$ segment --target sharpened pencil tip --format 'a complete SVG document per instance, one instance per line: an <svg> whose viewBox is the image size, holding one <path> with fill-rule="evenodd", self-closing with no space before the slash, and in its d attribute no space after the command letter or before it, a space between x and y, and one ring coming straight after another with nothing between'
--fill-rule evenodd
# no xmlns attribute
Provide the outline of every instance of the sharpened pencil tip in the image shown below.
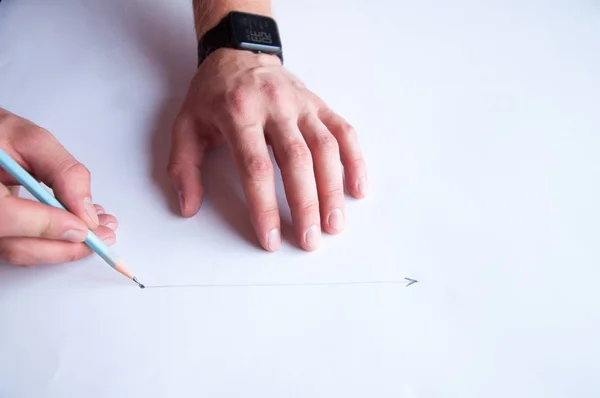
<svg viewBox="0 0 600 398"><path fill-rule="evenodd" d="M145 288L145 285L144 285L137 280L138 279L134 277L133 280L136 284L137 283L140 288L143 289Z"/></svg>

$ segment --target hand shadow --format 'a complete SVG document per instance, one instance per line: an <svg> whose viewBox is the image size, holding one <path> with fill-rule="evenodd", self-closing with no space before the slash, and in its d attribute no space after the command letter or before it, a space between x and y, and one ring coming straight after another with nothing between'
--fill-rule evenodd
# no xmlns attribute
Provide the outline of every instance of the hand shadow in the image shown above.
<svg viewBox="0 0 600 398"><path fill-rule="evenodd" d="M202 175L205 191L205 200L223 219L233 229L247 241L252 243L259 248L261 247L251 223L249 213L244 194L239 173L230 150L226 147L207 152L202 169ZM284 195L281 174L271 153L271 160L274 167L278 204L280 212L282 240L292 244L299 249L294 235L289 208Z"/></svg>
<svg viewBox="0 0 600 398"><path fill-rule="evenodd" d="M204 203L209 206L205 206L214 209L228 226L242 237L247 242L252 244L258 248L261 247L250 220L249 215L238 172L234 161L228 148L221 148L207 152L202 169L203 184L205 189L205 196Z"/></svg>
<svg viewBox="0 0 600 398"><path fill-rule="evenodd" d="M158 110L156 118L153 124L153 128L150 132L151 173L153 182L165 199L168 210L176 215L180 215L180 208L177 194L173 186L167 173L167 168L170 156L171 138L171 128L181 105L181 99L177 98L172 98L164 103L162 107Z"/></svg>

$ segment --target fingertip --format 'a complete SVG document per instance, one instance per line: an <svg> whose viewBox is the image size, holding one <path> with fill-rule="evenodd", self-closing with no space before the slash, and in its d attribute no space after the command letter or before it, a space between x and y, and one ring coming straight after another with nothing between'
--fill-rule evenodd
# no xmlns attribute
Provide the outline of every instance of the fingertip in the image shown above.
<svg viewBox="0 0 600 398"><path fill-rule="evenodd" d="M171 164L169 168L169 173L172 183L177 195L180 212L181 216L188 218L194 216L199 211L202 204L204 189L202 183L202 177L200 169L190 164Z"/></svg>
<svg viewBox="0 0 600 398"><path fill-rule="evenodd" d="M267 235L265 242L263 246L266 250L271 252L275 252L279 250L281 245L281 234L279 228L273 228Z"/></svg>
<svg viewBox="0 0 600 398"><path fill-rule="evenodd" d="M196 193L192 193L186 194L182 192L178 192L178 198L181 215L186 218L194 217L199 211L201 207L202 201L202 194Z"/></svg>
<svg viewBox="0 0 600 398"><path fill-rule="evenodd" d="M251 200L249 203L250 220L260 245L267 251L271 252L275 252L279 250L282 242L280 225L279 210L277 206L266 209L259 208Z"/></svg>
<svg viewBox="0 0 600 398"><path fill-rule="evenodd" d="M370 184L369 180L365 175L361 175L355 172L355 173L346 174L346 187L349 194L356 199L362 199L366 198L369 194L370 190Z"/></svg>
<svg viewBox="0 0 600 398"><path fill-rule="evenodd" d="M116 243L116 235L115 231L110 228L106 226L99 226L94 232L98 237L99 238L105 243L110 246Z"/></svg>
<svg viewBox="0 0 600 398"><path fill-rule="evenodd" d="M356 188L357 194L358 195L363 198L367 196L369 192L370 186L369 182L367 178L363 176L359 178Z"/></svg>
<svg viewBox="0 0 600 398"><path fill-rule="evenodd" d="M100 224L97 210L92 201L91 197L87 197L83 199L83 210L85 215L83 218L84 220L91 229L97 228Z"/></svg>
<svg viewBox="0 0 600 398"><path fill-rule="evenodd" d="M342 210L338 208L336 208L329 213L324 221L323 225L323 229L329 234L335 235L340 233L344 231L345 227L345 216Z"/></svg>
<svg viewBox="0 0 600 398"><path fill-rule="evenodd" d="M118 220L113 215L107 214L103 214L99 215L99 222L101 226L104 226L114 231L118 228Z"/></svg>
<svg viewBox="0 0 600 398"><path fill-rule="evenodd" d="M304 250L309 251L315 251L319 249L321 245L322 241L322 233L320 228L316 225L311 225L313 226L309 227L301 238L301 246Z"/></svg>
<svg viewBox="0 0 600 398"><path fill-rule="evenodd" d="M94 229L98 227L99 223L97 209L93 202L90 188L91 180L91 172L81 163L80 163L69 154L63 154L66 160L58 162L56 166L45 171L42 180L50 186L54 192L57 198L67 209L85 222L90 229Z"/></svg>

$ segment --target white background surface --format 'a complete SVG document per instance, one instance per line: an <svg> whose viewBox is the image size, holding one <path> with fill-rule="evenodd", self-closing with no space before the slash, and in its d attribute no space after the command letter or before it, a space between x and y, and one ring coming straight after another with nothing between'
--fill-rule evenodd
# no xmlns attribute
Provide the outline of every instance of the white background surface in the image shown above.
<svg viewBox="0 0 600 398"><path fill-rule="evenodd" d="M391 285L228 287L138 290L95 257L77 263L28 269L0 266L0 397L489 397L599 397L600 270L600 6L595 1L397 1L303 0L274 2L288 67L358 129L369 167L373 193L365 201L348 200L348 231L337 237L327 237L320 252L304 253L287 238L280 253L271 254L259 249L251 230L233 166L226 151L212 153L206 167L208 195L199 216L187 221L172 213L173 197L165 177L170 125L184 96L196 62L192 15L188 1L133 0L4 0L0 5L0 105L51 130L92 171L94 199L120 219L117 250L146 284L274 284L419 279L413 286Z"/></svg>

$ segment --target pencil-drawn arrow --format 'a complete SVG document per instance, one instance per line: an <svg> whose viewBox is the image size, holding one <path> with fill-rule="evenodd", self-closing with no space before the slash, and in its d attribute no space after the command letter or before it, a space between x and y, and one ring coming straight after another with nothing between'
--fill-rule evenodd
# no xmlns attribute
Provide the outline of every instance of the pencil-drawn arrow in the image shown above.
<svg viewBox="0 0 600 398"><path fill-rule="evenodd" d="M410 286L413 284L417 283L418 281L414 279L408 278L405 277L404 279L408 282L405 287L409 287Z"/></svg>

